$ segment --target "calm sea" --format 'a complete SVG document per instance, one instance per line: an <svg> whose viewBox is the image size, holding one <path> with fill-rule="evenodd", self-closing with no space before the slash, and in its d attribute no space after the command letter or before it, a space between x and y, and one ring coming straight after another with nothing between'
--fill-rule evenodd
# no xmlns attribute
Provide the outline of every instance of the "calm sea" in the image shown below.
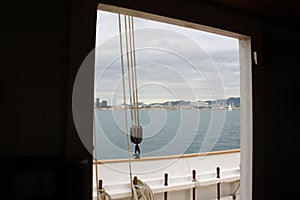
<svg viewBox="0 0 300 200"><path fill-rule="evenodd" d="M229 111L223 110L216 110L189 109L185 110L139 110L140 123L143 128L143 140L140 145L141 153L141 157L146 157L172 155L178 155L188 153L208 152L212 151L233 149L240 148L240 110ZM97 133L96 137L97 147L97 159L107 159L128 158L127 148L126 123L125 115L123 110L96 110L96 127ZM131 127L131 116L129 110L127 114L128 123L128 127ZM130 143L130 155L133 156L134 145Z"/></svg>

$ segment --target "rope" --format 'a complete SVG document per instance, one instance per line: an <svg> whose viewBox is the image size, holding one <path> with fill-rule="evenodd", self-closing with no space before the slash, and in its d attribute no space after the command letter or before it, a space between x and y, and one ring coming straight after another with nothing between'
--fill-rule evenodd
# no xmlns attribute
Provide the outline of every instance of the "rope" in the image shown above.
<svg viewBox="0 0 300 200"><path fill-rule="evenodd" d="M133 193L134 193L133 197L135 197L132 199L137 200L143 199L146 200L154 200L154 195L151 188L145 183L142 181L138 179L137 180L136 185L134 185Z"/></svg>
<svg viewBox="0 0 300 200"><path fill-rule="evenodd" d="M136 74L134 72L133 54L132 36L132 24L130 18L130 16L126 16L128 17L128 29L129 41L129 45L130 51L129 49L130 59L130 69L131 75L132 81L131 79L132 85L132 94L131 94L133 99L133 103L134 119L134 123L136 126L137 122L137 114L136 110L137 106L136 100L137 101L135 93L136 93L136 82L134 81L135 79Z"/></svg>
<svg viewBox="0 0 300 200"><path fill-rule="evenodd" d="M132 90L131 81L131 75L130 64L130 60L128 42L128 36L127 23L126 16L124 16L125 32L126 51L127 61L127 69L128 79L129 95L130 107L131 117L132 127L134 124L134 120L135 122L132 104L133 101L132 94L131 88ZM119 22L119 27L121 26L120 23L121 23L121 19ZM120 42L121 46L120 48L122 49L122 44ZM119 30L120 34L122 33ZM121 53L122 55L124 54L122 53ZM124 85L123 89L125 87ZM123 53L123 50L122 51ZM125 85L125 82L124 83Z"/></svg>
<svg viewBox="0 0 300 200"><path fill-rule="evenodd" d="M137 81L136 64L135 46L134 31L134 25L133 16L131 16L131 30L132 44L133 50L132 48L133 60L133 69L135 80L134 79L135 83L135 87L136 85L135 92L136 104L137 108L136 106L137 122L138 126L140 126L140 120L138 106L138 94Z"/></svg>
<svg viewBox="0 0 300 200"><path fill-rule="evenodd" d="M126 97L125 79L124 75L125 73L124 67L123 50L122 41L121 24L121 19L120 14L118 14L119 26L120 44L121 61L122 71L122 76L123 94L124 109L125 119L125 126L127 138L127 146L128 160L129 166L130 178L130 182L131 188L134 188L133 186L132 177L132 169L131 165L130 150L130 144L128 130L128 123L127 114ZM132 190L133 193L133 189Z"/></svg>
<svg viewBox="0 0 300 200"><path fill-rule="evenodd" d="M140 125L138 107L137 79L136 68L134 38L133 22L133 18L125 15L124 17L125 29L126 49L127 63L128 83L130 99L131 122L130 136L131 142L132 142L136 144L135 149L135 159L140 158L139 140L143 138L138 138L136 137L137 133L142 133L140 129L141 129ZM134 137L131 136L134 135Z"/></svg>
<svg viewBox="0 0 300 200"><path fill-rule="evenodd" d="M97 154L97 150L96 146L97 148L96 133L96 121L95 123L96 115L95 110L94 108L93 115L94 115L93 118L93 128L94 144L94 158L96 165L95 163L96 179L96 185L97 189L99 188L99 184L98 182L99 178L98 171ZM97 191L97 199L99 199L99 195Z"/></svg>
<svg viewBox="0 0 300 200"><path fill-rule="evenodd" d="M233 200L236 200L236 193L240 185L240 182L237 187L233 193L232 195L231 193Z"/></svg>
<svg viewBox="0 0 300 200"><path fill-rule="evenodd" d="M133 17L127 16L125 14L124 18L125 28L126 49L128 78L129 91L130 97L131 112L132 126L136 125L140 126L140 120L138 109L138 94L137 81L136 64L135 45L134 34L134 30Z"/></svg>
<svg viewBox="0 0 300 200"><path fill-rule="evenodd" d="M125 28L126 49L127 61L128 81L130 100L131 117L132 121L132 127L138 123L139 125L139 116L137 111L138 105L137 86L135 65L135 53L133 56L134 49L133 51L134 45L133 30L133 18L130 22L130 17L128 17L129 32L128 32L126 15L124 16ZM121 18L120 14L118 14L119 29L120 43L121 65L122 69L122 75L123 97L124 108L125 120L125 126L127 137L127 148L129 168L130 178L130 184L132 192L132 200L138 200L143 198L145 200L154 200L154 196L152 191L150 187L145 183L138 179L137 180L135 186L133 183L132 174L132 170L130 154L130 138L128 132L128 120L127 116L126 95L125 72L124 68L123 49L122 35ZM130 40L130 54L129 56L128 36ZM132 85L130 82L132 78ZM134 113L131 113L133 109ZM129 37L128 34L129 33Z"/></svg>
<svg viewBox="0 0 300 200"><path fill-rule="evenodd" d="M129 31L128 31L130 51L130 66L132 89L132 94L130 93L132 96L133 102L132 106L134 114L134 122L132 125L133 136L139 134L135 131L137 131L140 133L142 133L140 129L141 129L140 122L138 96L137 80L136 63L135 49L134 32L134 28L133 17L131 16L127 16L128 18ZM131 138L132 142L136 144L135 147L135 159L140 158L140 152L139 143L142 141L138 141L142 139L143 138ZM133 142L133 140L137 140L135 141Z"/></svg>
<svg viewBox="0 0 300 200"><path fill-rule="evenodd" d="M111 200L112 199L108 193L104 190L104 188L100 189L98 189L97 196L97 200Z"/></svg>

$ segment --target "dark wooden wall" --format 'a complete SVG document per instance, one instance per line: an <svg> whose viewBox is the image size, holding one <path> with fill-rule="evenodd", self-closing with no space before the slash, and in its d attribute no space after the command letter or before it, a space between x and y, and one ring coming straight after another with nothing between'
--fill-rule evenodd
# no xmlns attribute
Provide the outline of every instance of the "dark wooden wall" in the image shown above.
<svg viewBox="0 0 300 200"><path fill-rule="evenodd" d="M264 110L265 114L264 123L265 127L263 144L264 148L263 154L264 172L263 176L265 180L264 185L266 200L268 196L275 195L275 197L282 199L289 197L294 198L299 185L293 185L291 181L299 178L297 161L299 160L299 141L296 137L300 134L298 130L299 122L297 96L300 90L298 81L299 81L298 71L299 67L300 40L300 36L299 32L295 32L292 28L285 28L284 25L265 23L264 27L263 48L264 69L265 105Z"/></svg>
<svg viewBox="0 0 300 200"><path fill-rule="evenodd" d="M92 171L92 158L81 142L77 134L72 117L71 106L72 89L76 74L82 62L88 53L94 48L95 40L97 2L89 0L52 0L50 1L17 1L1 4L1 47L2 51L1 78L1 96L3 109L1 113L4 119L1 124L0 155L0 176L1 182L0 193L1 199L91 199Z"/></svg>
<svg viewBox="0 0 300 200"><path fill-rule="evenodd" d="M91 155L87 152L76 133L71 112L71 98L73 82L80 64L94 46L95 38L96 10L97 4L95 0L53 0L51 1L17 1L1 4L1 105L1 112L3 119L1 125L0 154L0 197L6 199L91 199ZM250 10L210 1L166 1L133 1L102 0L102 3L110 4L189 21L224 29L252 36L252 49L259 51L260 66L253 66L254 134L254 187L253 195L255 200L276 198L283 199L296 195L297 187L289 181L299 178L296 163L299 157L297 119L298 102L296 96L299 87L296 70L299 65L300 34L297 25L292 23L286 14L279 20L273 17L276 13L261 14Z"/></svg>

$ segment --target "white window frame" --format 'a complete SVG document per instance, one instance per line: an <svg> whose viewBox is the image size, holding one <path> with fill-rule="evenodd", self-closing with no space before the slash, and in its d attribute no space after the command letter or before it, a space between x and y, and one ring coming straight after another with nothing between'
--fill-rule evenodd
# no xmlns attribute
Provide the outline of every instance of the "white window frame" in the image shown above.
<svg viewBox="0 0 300 200"><path fill-rule="evenodd" d="M202 25L185 21L161 16L138 11L123 8L104 4L99 4L98 10L101 10L116 13L124 14L141 18L172 24L195 29L229 37L235 38L239 40L240 73L240 105L241 103L240 112L241 119L240 130L240 148L241 152L240 181L240 198L244 200L252 200L252 173L253 159L252 155L253 149L253 140L252 101L252 74L251 51L251 38L248 36L224 30L212 27Z"/></svg>

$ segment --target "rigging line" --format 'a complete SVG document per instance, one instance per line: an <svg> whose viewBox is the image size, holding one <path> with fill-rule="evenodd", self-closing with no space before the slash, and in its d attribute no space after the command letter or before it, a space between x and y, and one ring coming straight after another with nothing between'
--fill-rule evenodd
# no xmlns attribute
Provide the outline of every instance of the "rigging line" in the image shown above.
<svg viewBox="0 0 300 200"><path fill-rule="evenodd" d="M134 27L133 16L131 16L131 25L132 23L131 28L132 28L131 33L133 50L132 54L133 52L133 68L135 76L135 80L134 80L136 89L135 87L136 102L137 108L136 107L137 118L138 126L140 126L140 121L139 106L138 91L137 82L136 65L135 47L134 31Z"/></svg>
<svg viewBox="0 0 300 200"><path fill-rule="evenodd" d="M127 24L126 15L124 15L125 32L126 51L127 65L127 71L128 81L129 95L129 99L130 107L129 105L130 112L131 122L133 126L133 120L134 118L132 108L132 101L131 88L131 84L130 79L131 81L130 68L129 52L128 43L128 37Z"/></svg>
<svg viewBox="0 0 300 200"><path fill-rule="evenodd" d="M124 69L123 49L122 42L121 23L121 19L120 14L118 14L119 26L120 45L121 62L122 70L122 75L123 93L124 108L125 118L125 126L127 138L127 145L128 161L129 165L130 179L130 184L132 192L133 195L133 189L132 172L131 162L130 153L130 140L128 130L128 124L127 113L126 98L126 94L125 90L126 90L125 86Z"/></svg>
<svg viewBox="0 0 300 200"><path fill-rule="evenodd" d="M130 16L127 16L128 20L128 30L129 44L130 68L131 75L132 93L133 105L132 105L134 117L134 124L136 127L137 123L137 110L136 112L137 107L136 94L135 96L136 89L135 78L133 62L132 47L131 27L131 25Z"/></svg>
<svg viewBox="0 0 300 200"><path fill-rule="evenodd" d="M125 29L125 34L126 48L127 64L127 72L128 78L129 92L130 108L131 119L132 125L133 127L134 122L134 118L132 105L132 101L131 82L130 67L129 54L128 39L128 35L127 24L126 15L124 15ZM122 51L123 53L123 50ZM122 55L123 57L123 54Z"/></svg>
<svg viewBox="0 0 300 200"><path fill-rule="evenodd" d="M99 179L98 170L97 153L97 149L96 146L97 148L96 133L97 135L96 128L96 123L95 118L96 120L96 114L95 109L94 107L93 114L93 128L94 144L94 156L95 164L96 178L96 182L97 192L99 187L99 181L98 183ZM97 193L97 200L100 198L98 191Z"/></svg>
<svg viewBox="0 0 300 200"><path fill-rule="evenodd" d="M125 30L126 48L127 67L128 84L129 92L130 113L131 119L131 123L133 127L135 121L134 114L133 105L132 107L133 102L132 89L131 76L131 72L130 65L131 67L130 58L129 53L130 55L129 49L128 42L129 44L128 37L127 19L127 17L125 14L124 16Z"/></svg>
<svg viewBox="0 0 300 200"><path fill-rule="evenodd" d="M132 26L132 37L133 53L133 58L135 78L136 92L135 91L137 106L137 118L138 126L140 126L140 118L139 114L138 101L138 93L137 80L136 65L136 53L135 55L136 51L135 44L134 29L134 23L133 16L131 16Z"/></svg>
<svg viewBox="0 0 300 200"><path fill-rule="evenodd" d="M236 193L240 185L240 181L234 192L231 194L233 199L234 200L236 199Z"/></svg>
<svg viewBox="0 0 300 200"><path fill-rule="evenodd" d="M131 77L132 91L133 105L134 121L134 125L138 124L137 123L136 105L135 91L136 87L134 80L133 61L132 48L132 44L131 29L131 25L130 16L127 16L128 22L128 29L129 43L129 47L130 63L131 64L130 67Z"/></svg>

